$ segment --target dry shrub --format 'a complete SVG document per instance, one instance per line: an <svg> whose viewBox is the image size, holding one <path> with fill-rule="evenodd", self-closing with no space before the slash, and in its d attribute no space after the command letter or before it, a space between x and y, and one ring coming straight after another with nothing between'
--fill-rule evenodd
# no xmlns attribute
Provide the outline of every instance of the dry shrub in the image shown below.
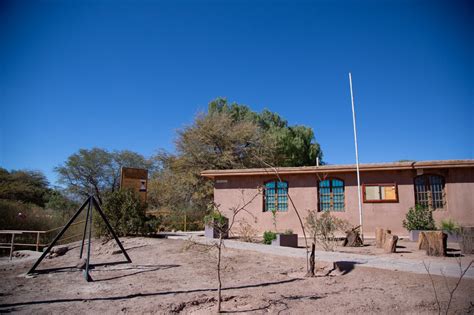
<svg viewBox="0 0 474 315"><path fill-rule="evenodd" d="M244 219L239 223L238 231L238 235L239 233L241 239L246 242L255 242L257 234L257 230L250 224Z"/></svg>
<svg viewBox="0 0 474 315"><path fill-rule="evenodd" d="M347 230L350 226L348 221L331 216L330 212L325 212L319 213L315 210L311 210L313 211L309 211L308 217L306 219L306 225L313 239L313 242L320 244L322 248L326 251L333 251L337 245L338 241L336 237L336 232L343 232Z"/></svg>
<svg viewBox="0 0 474 315"><path fill-rule="evenodd" d="M44 209L36 205L29 203L25 203L17 201L0 199L0 230L14 230L37 231L45 231L61 227L67 222L69 218L64 216L64 212L56 210ZM32 244L36 244L36 234L32 233L23 233L25 234L15 236L15 243ZM59 231L58 229L53 231L40 235L40 244L48 244ZM61 239L64 239L81 232L81 225L76 225L71 227ZM0 236L0 243L10 243L10 234L4 234ZM32 247L27 247L15 246L19 249L32 249ZM76 222L84 219L81 217L76 219Z"/></svg>

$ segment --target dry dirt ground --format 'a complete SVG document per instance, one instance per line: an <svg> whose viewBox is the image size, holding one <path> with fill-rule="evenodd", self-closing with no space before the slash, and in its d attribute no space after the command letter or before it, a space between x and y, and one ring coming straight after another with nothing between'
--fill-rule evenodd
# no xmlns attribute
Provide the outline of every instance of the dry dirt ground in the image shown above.
<svg viewBox="0 0 474 315"><path fill-rule="evenodd" d="M365 239L363 247L344 247L339 245L335 246L335 251L343 253L347 253L360 254L372 256L396 258L401 258L419 261L425 261L426 263L433 262L456 262L455 256L461 259L463 265L467 265L470 261L474 259L474 255L461 255L460 247L458 243L447 243L447 257L439 257L427 256L425 250L418 250L418 242L413 242L402 238L397 243L396 253L384 253L384 249L375 247L375 239ZM304 248L305 244L304 239L300 238L298 242L299 247ZM316 245L316 250L323 250L322 246Z"/></svg>
<svg viewBox="0 0 474 315"><path fill-rule="evenodd" d="M125 238L123 243L134 263L97 266L90 272L94 282L87 283L77 268L60 269L30 277L24 276L35 260L34 255L9 262L3 259L0 263L0 312L13 312L34 314L59 313L71 314L84 313L92 314L141 313L169 314L174 313L191 313L204 314L215 313L216 303L216 285L215 254L198 247L184 250L186 241L173 239ZM426 275L374 269L341 262L338 269L325 276L332 266L319 263L318 278L304 278L306 264L304 259L283 257L226 248L224 252L223 291L223 311L230 313L312 314L317 313L382 313L386 314L415 313L438 313L430 278ZM456 314L474 313L474 279L463 279L455 293L451 308ZM103 245L97 240L93 242L92 259L94 263L118 261L123 259L122 254L112 254L116 249L112 241ZM74 248L61 257L44 260L39 269L73 266L78 263L78 247L76 243ZM445 279L438 276L432 276L443 308L448 298ZM453 288L457 279L449 277L447 284Z"/></svg>

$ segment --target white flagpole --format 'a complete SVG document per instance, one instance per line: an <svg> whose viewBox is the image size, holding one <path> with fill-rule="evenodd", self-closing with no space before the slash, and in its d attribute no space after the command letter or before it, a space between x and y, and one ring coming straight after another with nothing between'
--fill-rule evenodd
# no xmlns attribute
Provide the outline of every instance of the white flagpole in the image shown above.
<svg viewBox="0 0 474 315"><path fill-rule="evenodd" d="M363 233L363 221L362 210L361 199L360 176L359 165L358 150L357 133L356 126L355 109L354 104L354 100L352 82L352 78L351 73L349 73L350 89L351 96L352 110L353 125L354 135L355 150L356 162L357 182L358 200L359 217L360 225L361 238L364 240Z"/></svg>

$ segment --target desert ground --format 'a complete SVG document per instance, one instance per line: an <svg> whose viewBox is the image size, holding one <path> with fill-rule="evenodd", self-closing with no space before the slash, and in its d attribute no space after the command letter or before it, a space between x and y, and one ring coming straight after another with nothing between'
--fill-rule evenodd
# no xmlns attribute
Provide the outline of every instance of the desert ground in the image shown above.
<svg viewBox="0 0 474 315"><path fill-rule="evenodd" d="M86 282L81 271L74 267L79 261L79 243L70 244L71 249L63 256L43 260L38 269L42 270L49 269L34 276L25 275L39 255L34 252L24 252L27 256L15 258L12 262L2 258L0 262L0 313L56 314L61 313L75 314L79 313L98 314L135 313L158 314L204 314L215 313L217 282L215 264L215 252L206 250L201 246L187 247L188 241L176 239L141 238L124 238L123 242L133 262L128 264L97 265L91 271L93 282ZM427 275L369 268L340 261L337 269L330 272L332 264L317 261L317 276L313 278L305 277L306 259L265 254L253 251L225 248L223 252L223 313L280 314L348 313L433 314L438 311L430 277ZM459 314L474 313L474 278L464 278L455 292L450 311ZM119 262L124 260L113 241L105 243L96 239L92 244L91 259L93 263ZM432 276L441 305L444 309L449 296L446 284L453 289L458 279Z"/></svg>

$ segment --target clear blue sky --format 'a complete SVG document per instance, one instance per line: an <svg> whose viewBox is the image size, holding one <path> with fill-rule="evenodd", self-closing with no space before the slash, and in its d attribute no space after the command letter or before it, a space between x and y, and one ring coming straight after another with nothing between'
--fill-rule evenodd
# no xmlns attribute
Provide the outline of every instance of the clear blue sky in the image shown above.
<svg viewBox="0 0 474 315"><path fill-rule="evenodd" d="M474 139L474 61L474 9L471 1L179 1L66 1L2 1L0 7L0 166L10 169L34 169L43 171L53 183L56 177L52 169L80 148L130 149L148 156L160 148L172 151L176 130L192 122L196 113L205 109L209 101L220 95L258 111L267 108L280 114L292 124L302 124L312 127L323 149L325 161L334 164L354 162L354 154L348 72L353 73L358 121L360 162L473 158Z"/></svg>

